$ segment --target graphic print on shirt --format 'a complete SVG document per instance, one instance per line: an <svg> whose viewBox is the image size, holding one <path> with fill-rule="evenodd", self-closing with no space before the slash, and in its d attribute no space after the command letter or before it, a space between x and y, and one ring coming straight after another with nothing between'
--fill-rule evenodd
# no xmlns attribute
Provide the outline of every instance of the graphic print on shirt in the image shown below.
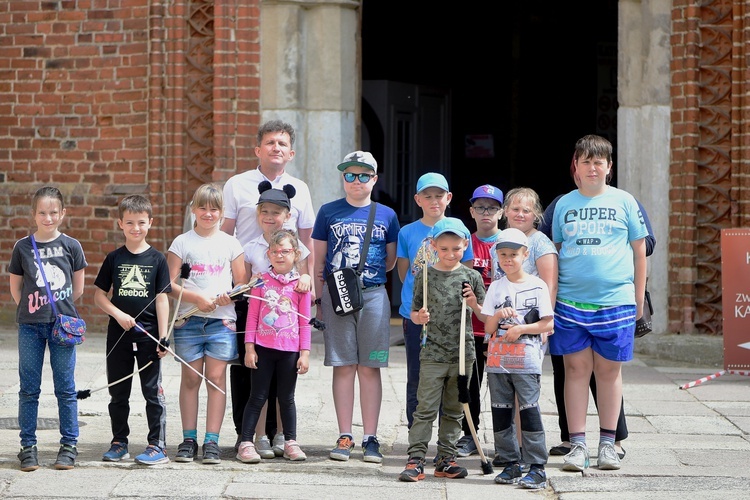
<svg viewBox="0 0 750 500"><path fill-rule="evenodd" d="M567 249L568 256L577 255L598 255L609 256L617 253L618 249L614 246L614 242L606 246L602 246L602 238L606 240L618 229L627 229L624 216L618 217L617 209L613 207L583 207L570 209L564 214L562 231L565 237L575 237L575 246ZM638 216L641 224L645 225L642 213L639 209Z"/></svg>
<svg viewBox="0 0 750 500"><path fill-rule="evenodd" d="M361 250L360 247L360 238L355 235L347 235L338 243L334 252L332 260L332 267L334 271L345 267L352 267L356 268L359 264Z"/></svg>
<svg viewBox="0 0 750 500"><path fill-rule="evenodd" d="M261 317L264 324L272 328L276 336L285 335L292 337L295 331L294 327L297 321L295 314L293 312L291 300L288 296L284 295L277 290L270 288L266 288L263 295L264 303L261 309ZM263 335L267 331L260 330L256 335Z"/></svg>
<svg viewBox="0 0 750 500"><path fill-rule="evenodd" d="M118 296L123 297L148 297L148 286L151 282L151 277L153 270L153 266L146 266L126 264L119 265L118 273L121 283L117 290Z"/></svg>
<svg viewBox="0 0 750 500"><path fill-rule="evenodd" d="M46 277L47 282L52 292L53 291L58 290L64 287L66 283L63 271L58 267L50 262L43 262L44 278L39 269L39 265L35 261L36 273L36 285L41 288L45 288L45 284L44 279Z"/></svg>
<svg viewBox="0 0 750 500"><path fill-rule="evenodd" d="M367 223L341 221L330 226L331 237L335 243L331 263L332 271L347 267L357 268L359 261L367 227ZM375 255L380 252L376 246L370 245L363 270L363 277L370 279L377 276L377 270L369 268L369 262L385 262L384 255ZM374 223L372 228L371 241L386 239L386 227L381 224Z"/></svg>

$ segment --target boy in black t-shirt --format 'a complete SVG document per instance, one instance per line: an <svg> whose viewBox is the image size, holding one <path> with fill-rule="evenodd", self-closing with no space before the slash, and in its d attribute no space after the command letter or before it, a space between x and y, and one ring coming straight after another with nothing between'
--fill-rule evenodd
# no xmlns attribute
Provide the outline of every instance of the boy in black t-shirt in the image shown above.
<svg viewBox="0 0 750 500"><path fill-rule="evenodd" d="M118 223L125 236L125 244L107 255L96 279L95 304L110 316L106 346L106 361L108 384L133 374L135 360L138 366L142 393L146 401L146 415L149 428L147 449L135 458L136 463L152 465L170 462L165 450L166 428L166 407L164 394L161 385L160 360L167 352L136 327L136 323L155 337L162 339L168 337L169 303L167 294L172 289L166 257L146 242L146 237L153 221L151 201L141 195L126 196L120 203ZM129 458L128 447L131 377L109 387L110 401L108 406L113 434L110 449L102 455L104 461L115 462Z"/></svg>

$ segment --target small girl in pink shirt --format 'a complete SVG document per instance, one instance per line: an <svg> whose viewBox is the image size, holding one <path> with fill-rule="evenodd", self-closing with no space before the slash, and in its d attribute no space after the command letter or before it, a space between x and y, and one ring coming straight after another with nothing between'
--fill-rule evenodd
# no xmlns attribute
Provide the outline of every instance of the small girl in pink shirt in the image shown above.
<svg viewBox="0 0 750 500"><path fill-rule="evenodd" d="M298 374L303 374L308 372L311 339L310 312L311 305L309 292L299 292L294 289L300 276L295 267L300 257L299 242L295 232L283 228L273 233L269 242L268 256L271 263L271 269L262 275L263 285L253 289L250 297L245 337L245 365L254 370L251 375L251 393L244 411L241 440L236 458L245 463L259 463L261 458L253 442L253 435L263 406L267 400L272 377L275 372L277 383L277 395L284 434L284 458L295 461L305 460L306 456L296 441L296 410L294 396Z"/></svg>

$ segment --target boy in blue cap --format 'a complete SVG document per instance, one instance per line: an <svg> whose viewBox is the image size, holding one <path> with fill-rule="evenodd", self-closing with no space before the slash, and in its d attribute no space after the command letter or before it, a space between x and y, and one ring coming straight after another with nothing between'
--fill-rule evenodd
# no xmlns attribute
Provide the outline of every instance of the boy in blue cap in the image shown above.
<svg viewBox="0 0 750 500"><path fill-rule="evenodd" d="M438 259L430 246L428 236L434 225L445 217L445 212L452 198L446 178L441 174L433 172L427 172L418 179L414 201L422 209L423 217L402 227L398 235L397 256L397 271L402 284L399 312L403 319L403 327L407 366L406 407L407 425L410 429L413 422L413 414L417 406L417 388L419 381L421 341L422 326L411 321L412 300L415 274L423 268L425 264L431 265ZM474 261L471 243L464 253L463 262L470 267Z"/></svg>
<svg viewBox="0 0 750 500"><path fill-rule="evenodd" d="M460 342L465 342L465 366L472 366L475 356L474 343L471 322L471 311L483 320L480 303L484 301L485 289L480 273L462 264L464 253L469 245L470 232L459 219L447 217L436 222L430 233L430 247L437 255L437 260L431 267L419 271L415 277L414 298L412 302L411 321L418 325L427 325L427 337L420 354L420 369L417 395L418 403L409 432L408 462L398 479L414 482L424 479L424 460L431 437L433 424L442 406L438 429L438 448L434 477L459 478L467 477L467 469L456 464L457 443L460 436L463 407L459 399L458 383ZM425 307L421 273L426 271L428 275L429 290ZM459 328L465 296L466 311L464 328Z"/></svg>

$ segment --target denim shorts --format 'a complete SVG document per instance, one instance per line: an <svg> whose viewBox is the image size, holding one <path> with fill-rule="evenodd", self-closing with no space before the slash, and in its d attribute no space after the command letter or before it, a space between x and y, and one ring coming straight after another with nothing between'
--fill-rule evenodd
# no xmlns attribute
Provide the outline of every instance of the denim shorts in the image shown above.
<svg viewBox="0 0 750 500"><path fill-rule="evenodd" d="M236 322L232 319L219 319L191 316L181 327L175 327L174 334L174 345L176 354L186 362L190 363L206 356L222 361L230 361L238 357L236 334Z"/></svg>

